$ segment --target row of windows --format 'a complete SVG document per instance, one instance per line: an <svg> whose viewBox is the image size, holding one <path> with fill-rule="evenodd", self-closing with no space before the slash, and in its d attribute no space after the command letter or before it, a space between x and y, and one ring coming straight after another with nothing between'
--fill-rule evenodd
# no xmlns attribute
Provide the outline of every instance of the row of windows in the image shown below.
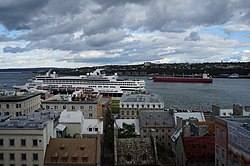
<svg viewBox="0 0 250 166"><path fill-rule="evenodd" d="M96 131L94 132L98 132L98 128L88 128L89 132Z"/></svg>
<svg viewBox="0 0 250 166"><path fill-rule="evenodd" d="M9 139L9 146L15 146L15 139ZM20 139L20 146L26 146L26 139ZM33 139L32 141L33 145L32 143L33 146L38 146L38 140L37 139ZM0 146L4 146L4 139L0 139Z"/></svg>
<svg viewBox="0 0 250 166"><path fill-rule="evenodd" d="M131 104L131 107L129 104L123 105L125 104L121 104L121 107L124 108L125 108L126 105L126 108L135 108L135 105L133 104ZM142 105L136 104L136 108L139 108L141 105L141 108L150 108L150 106L148 103L147 105L141 104ZM156 104L155 106L153 103L152 108L156 108ZM161 106L159 103L158 108L161 108Z"/></svg>
<svg viewBox="0 0 250 166"><path fill-rule="evenodd" d="M127 86L135 85L135 82L123 82L125 81L117 82L119 81L113 82L103 82L105 81L99 82L88 82L88 83L81 81L73 80L75 81L71 80L47 80L43 82L46 83L50 83L48 84L59 83L63 83L68 84L66 83L75 84L79 84L79 83L83 84L86 83L84 84L98 85L102 84L103 86L103 84L112 85L129 85ZM140 83L143 84L144 86L144 83ZM66 86L65 84L64 86Z"/></svg>
<svg viewBox="0 0 250 166"><path fill-rule="evenodd" d="M225 139L225 131L223 128L220 133L220 130L217 126L216 131L216 138L222 140L224 143Z"/></svg>
<svg viewBox="0 0 250 166"><path fill-rule="evenodd" d="M26 161L27 159L27 154L26 153L22 153L20 157L21 161ZM34 161L38 161L39 160L38 153L33 153L32 158ZM15 160L15 153L9 153L9 160ZM4 154L2 153L0 153L0 161L3 160L4 160Z"/></svg>
<svg viewBox="0 0 250 166"><path fill-rule="evenodd" d="M46 109L55 109L55 110L59 109L59 106L58 105L52 106L46 105ZM75 110L77 108L75 106L71 106L72 110ZM66 109L68 107L65 105L63 105L63 109ZM93 106L89 106L89 110L92 110L93 108ZM80 106L80 109L84 109L84 106Z"/></svg>
<svg viewBox="0 0 250 166"><path fill-rule="evenodd" d="M165 133L163 132L168 131L170 134L171 130L169 128L168 130L162 129L162 133ZM147 130L145 129L142 131L145 133L147 133ZM157 129L155 129L155 131L157 134L159 130Z"/></svg>
<svg viewBox="0 0 250 166"><path fill-rule="evenodd" d="M27 164L21 164L21 166L27 166ZM15 164L11 164L8 166L15 166ZM40 166L37 164L33 164L33 166ZM0 166L5 166L2 164L0 164Z"/></svg>
<svg viewBox="0 0 250 166"><path fill-rule="evenodd" d="M129 114L134 115L136 115L134 114L139 115L139 112L137 111L126 111L126 115L131 115ZM125 111L121 111L121 115L125 115Z"/></svg>

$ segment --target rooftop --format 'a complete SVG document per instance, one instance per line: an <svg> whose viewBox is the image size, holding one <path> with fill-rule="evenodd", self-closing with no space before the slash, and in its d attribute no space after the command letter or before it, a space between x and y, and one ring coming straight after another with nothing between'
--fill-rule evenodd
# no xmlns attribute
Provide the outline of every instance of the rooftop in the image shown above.
<svg viewBox="0 0 250 166"><path fill-rule="evenodd" d="M69 95L64 95L58 94L60 95L55 95L51 97L46 100L42 101L42 103L59 103L66 104L70 103L89 104L94 104L98 103L98 102L100 98L100 96L99 95L95 96L86 96L81 98L73 97Z"/></svg>
<svg viewBox="0 0 250 166"><path fill-rule="evenodd" d="M59 123L82 123L84 118L82 112L80 110L74 111L69 111L66 110L62 111L62 112L60 116Z"/></svg>
<svg viewBox="0 0 250 166"><path fill-rule="evenodd" d="M33 92L35 93L26 93L19 95L14 95L0 96L0 102L14 102L23 101L39 95L41 95L41 93L37 92Z"/></svg>
<svg viewBox="0 0 250 166"><path fill-rule="evenodd" d="M179 117L183 119L184 120L186 120L190 118L194 118L198 119L199 122L205 122L205 120L204 113L202 112L175 112L174 114L175 120L176 122L177 117Z"/></svg>
<svg viewBox="0 0 250 166"><path fill-rule="evenodd" d="M61 164L65 165L70 164L68 165L84 163L91 165L100 165L100 160L101 158L100 153L101 148L100 145L100 140L97 138L52 138L46 150L45 156L44 163L45 166L51 164L56 164L60 165Z"/></svg>
<svg viewBox="0 0 250 166"><path fill-rule="evenodd" d="M140 103L138 102L142 103L140 102L147 103L164 103L161 97L157 94L147 92L141 93L138 92L134 92L130 94L128 93L124 93L122 97L121 98L120 102L135 102Z"/></svg>
<svg viewBox="0 0 250 166"><path fill-rule="evenodd" d="M143 127L157 126L162 127L174 127L175 125L175 123L173 115L168 111L141 111L139 115L140 126Z"/></svg>
<svg viewBox="0 0 250 166"><path fill-rule="evenodd" d="M231 116L232 117L218 117L223 120L224 120L228 123L232 124L239 127L245 128L246 130L250 131L250 116L239 116L235 117Z"/></svg>
<svg viewBox="0 0 250 166"><path fill-rule="evenodd" d="M26 129L43 129L48 121L55 120L59 118L59 112L53 112L45 110L40 110L42 111L34 111L30 113L26 116L21 116L17 118L13 119L7 119L3 121L0 122L0 129L17 129L21 128ZM4 117L2 116L0 116L0 117Z"/></svg>

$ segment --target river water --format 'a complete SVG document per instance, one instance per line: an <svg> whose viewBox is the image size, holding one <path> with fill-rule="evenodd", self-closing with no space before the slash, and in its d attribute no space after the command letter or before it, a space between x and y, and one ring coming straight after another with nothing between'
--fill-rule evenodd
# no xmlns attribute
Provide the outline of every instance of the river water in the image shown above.
<svg viewBox="0 0 250 166"><path fill-rule="evenodd" d="M141 77L138 79L144 79L146 82L146 89L151 92L159 94L165 102L165 108L191 109L211 110L212 105L218 105L224 108L232 108L233 104L250 105L250 79L230 79L214 78L213 82L212 84L192 83L177 83L155 82L149 80L145 77ZM30 72L24 71L22 72L0 72L0 89L4 89L11 90L13 85L22 85L26 83L29 79L37 74Z"/></svg>

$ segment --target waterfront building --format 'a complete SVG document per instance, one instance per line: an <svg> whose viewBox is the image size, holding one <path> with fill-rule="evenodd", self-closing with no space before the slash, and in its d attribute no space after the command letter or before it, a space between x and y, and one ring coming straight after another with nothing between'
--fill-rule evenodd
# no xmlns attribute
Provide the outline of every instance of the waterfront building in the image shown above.
<svg viewBox="0 0 250 166"><path fill-rule="evenodd" d="M250 117L248 116L236 116L232 117L216 117L215 120L215 161L216 165L242 165L246 166L250 164Z"/></svg>
<svg viewBox="0 0 250 166"><path fill-rule="evenodd" d="M39 109L41 106L41 104L40 93L23 93L25 94L15 95L0 96L0 115L10 115L15 118L20 116L25 115L31 112L32 111Z"/></svg>
<svg viewBox="0 0 250 166"><path fill-rule="evenodd" d="M171 143L170 136L174 133L175 129L175 123L174 118L171 112L167 111L162 111L158 110L160 111L146 111L140 112L139 116L139 120L141 136L143 138L150 138L151 134L156 140L156 142L163 146L165 148L169 150L171 149Z"/></svg>
<svg viewBox="0 0 250 166"><path fill-rule="evenodd" d="M134 92L130 93L127 93L123 94L122 98L121 98L119 106L120 106L120 118L125 119L138 119L139 114L141 111L148 110L164 110L164 103L160 96L157 94L146 92Z"/></svg>
<svg viewBox="0 0 250 166"><path fill-rule="evenodd" d="M75 92L71 95L56 95L51 97L46 100L42 101L42 107L45 109L60 111L64 110L73 111L80 110L83 114L85 119L86 118L91 119L103 117L102 106L102 96L97 93L92 93L94 92L88 93L89 92L77 91L79 92Z"/></svg>
<svg viewBox="0 0 250 166"><path fill-rule="evenodd" d="M54 127L57 123L59 115L49 111L41 111L37 112L32 112L26 116L22 116L18 118L14 119L9 119L4 121L4 120L0 122L0 165L6 165L37 166L43 166L43 162L46 149L48 143L50 139L55 137L55 132Z"/></svg>
<svg viewBox="0 0 250 166"><path fill-rule="evenodd" d="M83 166L100 166L101 164L101 151L100 140L97 136L96 138L52 138L50 141L46 151L44 162L44 166L57 166L61 165L68 166L76 165Z"/></svg>

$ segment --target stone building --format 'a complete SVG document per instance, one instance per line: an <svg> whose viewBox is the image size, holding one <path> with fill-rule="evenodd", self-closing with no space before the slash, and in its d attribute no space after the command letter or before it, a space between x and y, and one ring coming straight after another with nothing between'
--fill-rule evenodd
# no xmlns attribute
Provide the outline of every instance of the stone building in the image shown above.
<svg viewBox="0 0 250 166"><path fill-rule="evenodd" d="M44 166L57 166L61 165L66 166L72 166L74 165L79 166L100 166L101 164L101 152L100 139L96 137L97 138L54 138L50 140L45 156L44 161Z"/></svg>
<svg viewBox="0 0 250 166"><path fill-rule="evenodd" d="M25 116L20 117L17 119L12 119L0 122L0 165L5 165L34 166L43 166L43 160L47 145L49 142L50 138L55 137L55 133L54 126L57 122L60 114L55 114L49 111L42 111L40 112L33 112Z"/></svg>
<svg viewBox="0 0 250 166"><path fill-rule="evenodd" d="M134 92L130 94L128 93L123 94L123 95L120 101L120 118L125 119L137 119L138 117L140 112L146 110L164 110L164 103L162 99L161 99L159 95L147 92Z"/></svg>
<svg viewBox="0 0 250 166"><path fill-rule="evenodd" d="M91 119L103 117L102 106L102 96L97 93L88 93L90 94L82 93L78 94L77 92L77 94L69 95L56 95L46 100L42 101L42 107L45 109L53 110L58 111L66 110L70 111L74 111L79 110L83 113L85 119L86 118Z"/></svg>
<svg viewBox="0 0 250 166"><path fill-rule="evenodd" d="M4 96L0 96L0 115L10 115L15 118L16 117L30 113L30 112L38 109L42 106L41 105L40 93L23 93L25 94L17 95L12 95Z"/></svg>
<svg viewBox="0 0 250 166"><path fill-rule="evenodd" d="M157 143L158 143L163 146L167 149L171 149L171 143L170 136L174 133L175 129L175 123L173 115L168 111L144 111L139 113L139 120L141 136L143 138L150 138L150 137L152 134L155 138Z"/></svg>
<svg viewBox="0 0 250 166"><path fill-rule="evenodd" d="M119 139L115 139L115 166L130 166L128 165L135 166L152 166L156 165L157 161L157 158L156 145L152 138L117 138Z"/></svg>

